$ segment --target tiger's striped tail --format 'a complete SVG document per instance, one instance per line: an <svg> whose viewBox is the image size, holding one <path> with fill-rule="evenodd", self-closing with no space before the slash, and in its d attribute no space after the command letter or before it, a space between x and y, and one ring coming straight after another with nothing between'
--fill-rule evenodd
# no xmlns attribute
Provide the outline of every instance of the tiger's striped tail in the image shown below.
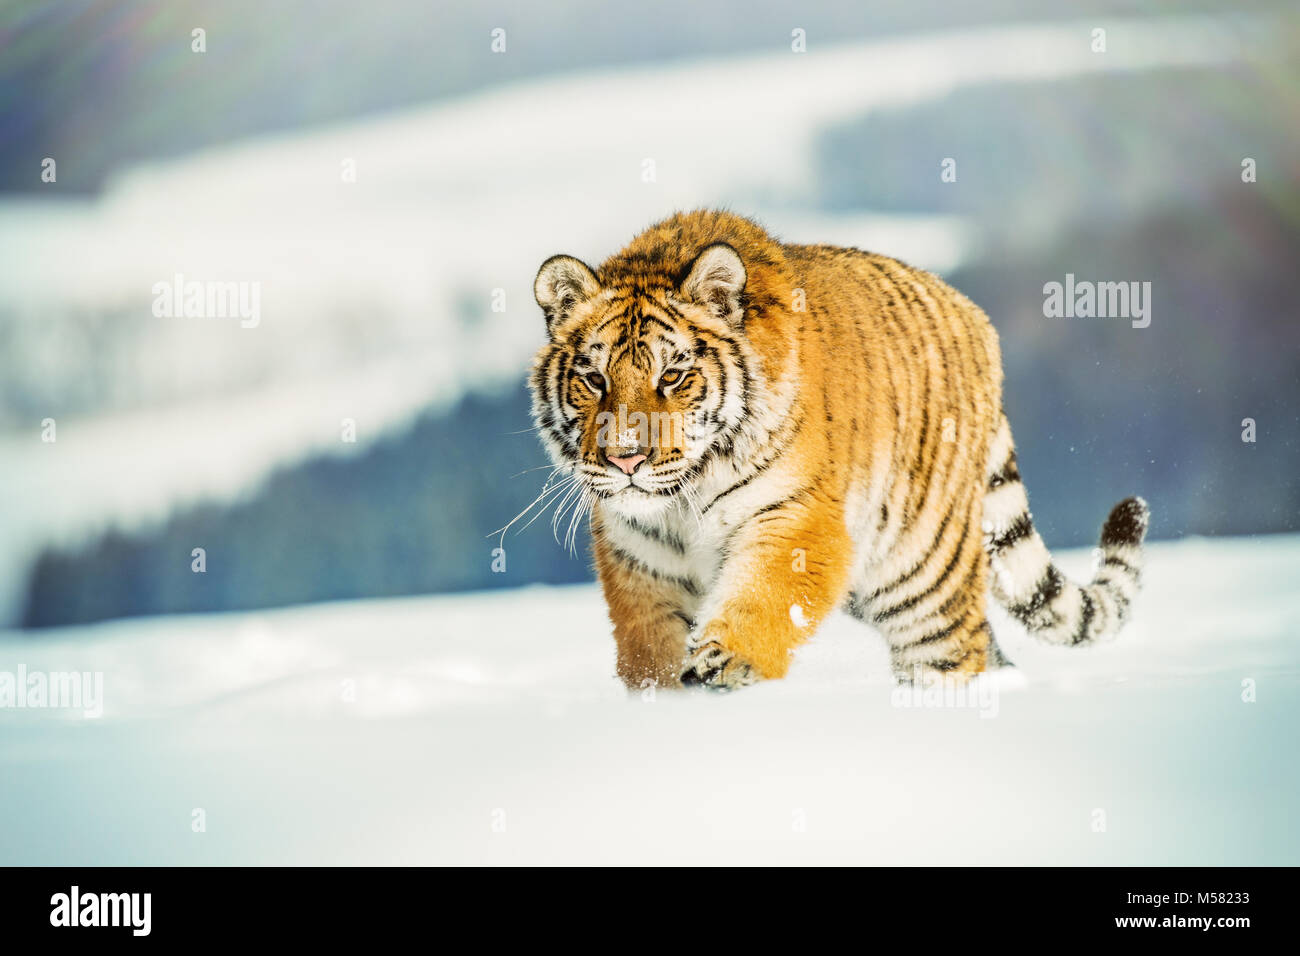
<svg viewBox="0 0 1300 956"><path fill-rule="evenodd" d="M991 589L995 598L1038 639L1056 645L1080 645L1113 637L1123 626L1138 590L1149 511L1143 499L1132 496L1116 505L1103 525L1100 541L1101 562L1091 582L1083 587L1067 579L1054 564L1048 550L1033 525L1026 492L1020 476L1008 422L1003 415L991 449L989 475L983 510L984 545L991 562Z"/></svg>

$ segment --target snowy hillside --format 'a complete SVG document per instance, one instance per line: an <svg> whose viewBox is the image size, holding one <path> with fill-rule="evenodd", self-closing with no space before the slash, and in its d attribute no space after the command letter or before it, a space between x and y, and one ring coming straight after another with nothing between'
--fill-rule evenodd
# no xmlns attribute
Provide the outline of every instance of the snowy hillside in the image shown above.
<svg viewBox="0 0 1300 956"><path fill-rule="evenodd" d="M1292 823L1300 788L1293 738L1300 721L1300 536L1154 544L1136 619L1114 644L1083 652L1034 647L1003 617L993 619L1009 655L1022 665L958 707L906 707L890 686L882 643L859 623L837 616L800 655L788 679L727 696L702 693L626 695L612 678L612 644L597 591L584 587L316 606L257 614L124 621L62 631L0 634L0 672L100 671L105 711L98 720L52 709L0 711L0 864L710 862L1300 864L1300 837ZM1074 551L1062 563L1074 574L1086 572L1088 554ZM192 830L195 809L203 810L204 832Z"/></svg>
<svg viewBox="0 0 1300 956"><path fill-rule="evenodd" d="M106 527L140 527L192 502L252 493L273 469L321 451L353 452L429 407L443 407L472 387L514 385L542 334L529 286L537 264L559 246L595 260L624 243L636 229L676 208L729 203L762 217L789 241L837 242L881 249L924 267L947 271L961 263L974 239L968 223L950 216L826 215L809 211L815 138L830 125L877 110L900 109L976 85L1235 62L1247 44L1217 21L1192 18L1107 21L1111 45L1104 56L1090 50L1091 22L1016 25L849 44L820 43L808 55L794 55L782 41L768 54L575 75L501 88L424 108L304 133L270 136L128 171L96 202L0 202L0 331L6 344L0 424L0 495L13 506L0 518L0 621L17 619L24 573L39 550L53 543L77 544ZM254 329L224 320L158 319L150 311L155 282L185 279L260 283L261 318ZM743 156L728 137L666 135L667 130L715 128L719 115L746 130ZM573 124L612 114L635 116L635 122L604 123L598 136L573 136ZM38 424L48 416L58 418L59 448L38 443ZM340 421L356 422L357 445L340 444ZM490 309L497 289L504 291L504 314Z"/></svg>

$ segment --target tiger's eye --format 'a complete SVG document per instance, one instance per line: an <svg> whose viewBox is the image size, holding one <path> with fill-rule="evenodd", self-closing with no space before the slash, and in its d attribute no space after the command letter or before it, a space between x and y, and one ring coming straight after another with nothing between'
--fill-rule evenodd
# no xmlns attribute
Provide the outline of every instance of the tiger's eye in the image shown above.
<svg viewBox="0 0 1300 956"><path fill-rule="evenodd" d="M683 373L679 370L671 370L666 372L660 377L660 385L673 385L681 379Z"/></svg>
<svg viewBox="0 0 1300 956"><path fill-rule="evenodd" d="M595 391L603 391L605 387L605 378L599 373L593 372L584 376L587 382Z"/></svg>

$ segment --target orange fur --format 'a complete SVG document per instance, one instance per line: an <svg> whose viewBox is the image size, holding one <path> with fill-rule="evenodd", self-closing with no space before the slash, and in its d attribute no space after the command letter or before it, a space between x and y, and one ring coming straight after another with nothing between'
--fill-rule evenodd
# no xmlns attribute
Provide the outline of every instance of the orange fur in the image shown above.
<svg viewBox="0 0 1300 956"><path fill-rule="evenodd" d="M984 669L992 652L985 613L990 535L981 525L984 497L1015 469L1008 431L1000 447L1002 374L996 333L980 308L936 277L883 256L830 246L782 245L749 220L722 211L678 214L646 231L595 270L564 256L546 262L536 284L552 338L537 358L532 379L539 430L558 464L573 469L591 497L595 562L614 626L620 676L628 685L677 683L679 677L724 687L784 676L796 647L839 605L876 626L891 645L896 672L968 676ZM684 432L640 433L600 426L622 413L695 421ZM628 478L622 469L634 454L647 456Z"/></svg>

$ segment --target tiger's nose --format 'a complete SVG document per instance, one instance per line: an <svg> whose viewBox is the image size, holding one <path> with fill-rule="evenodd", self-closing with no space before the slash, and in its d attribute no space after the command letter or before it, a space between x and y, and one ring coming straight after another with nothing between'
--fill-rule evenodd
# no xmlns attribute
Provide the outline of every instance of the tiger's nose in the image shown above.
<svg viewBox="0 0 1300 956"><path fill-rule="evenodd" d="M647 455L639 452L634 454L622 457L614 455L607 454L608 461L617 467L627 475L632 475L638 466L647 459Z"/></svg>

